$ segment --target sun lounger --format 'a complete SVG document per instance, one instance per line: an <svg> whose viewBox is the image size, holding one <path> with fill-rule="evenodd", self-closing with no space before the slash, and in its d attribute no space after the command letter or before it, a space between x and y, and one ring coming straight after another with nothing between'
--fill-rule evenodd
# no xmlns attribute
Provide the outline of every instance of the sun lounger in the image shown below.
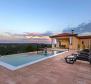
<svg viewBox="0 0 91 84"><path fill-rule="evenodd" d="M73 54L69 56L65 57L65 61L70 64L74 64L73 63L77 61L75 60L79 60L86 61L90 62L91 65L91 51L88 52L82 51L81 52L77 54Z"/></svg>

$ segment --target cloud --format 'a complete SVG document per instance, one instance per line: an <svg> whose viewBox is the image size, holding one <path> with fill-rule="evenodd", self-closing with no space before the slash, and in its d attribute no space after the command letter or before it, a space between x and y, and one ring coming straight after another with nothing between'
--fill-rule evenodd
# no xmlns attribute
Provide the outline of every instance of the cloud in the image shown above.
<svg viewBox="0 0 91 84"><path fill-rule="evenodd" d="M78 35L80 36L84 36L91 35L91 32L84 32L80 34Z"/></svg>
<svg viewBox="0 0 91 84"><path fill-rule="evenodd" d="M71 32L72 28L74 31L74 32L80 34L80 33L91 32L91 22L87 23L82 23L76 27L65 28L63 31L64 32Z"/></svg>
<svg viewBox="0 0 91 84"><path fill-rule="evenodd" d="M25 35L34 36L49 36L53 34L53 32L49 31L42 33L35 32L29 33L31 32L25 32Z"/></svg>
<svg viewBox="0 0 91 84"><path fill-rule="evenodd" d="M20 34L14 34L9 32L5 32L5 33L0 34L0 43L43 43L50 44L51 42L51 38L50 40L49 35L52 35L52 32L47 32L43 33L33 32L34 33L27 32Z"/></svg>

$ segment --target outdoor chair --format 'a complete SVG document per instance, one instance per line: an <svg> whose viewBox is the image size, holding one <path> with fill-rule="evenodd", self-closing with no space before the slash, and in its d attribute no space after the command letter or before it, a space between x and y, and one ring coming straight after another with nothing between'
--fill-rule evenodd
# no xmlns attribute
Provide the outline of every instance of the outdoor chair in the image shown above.
<svg viewBox="0 0 91 84"><path fill-rule="evenodd" d="M77 54L73 54L66 57L65 56L65 61L70 64L72 64L78 60L87 61L91 64L91 51L87 52L85 52L81 51L81 52Z"/></svg>

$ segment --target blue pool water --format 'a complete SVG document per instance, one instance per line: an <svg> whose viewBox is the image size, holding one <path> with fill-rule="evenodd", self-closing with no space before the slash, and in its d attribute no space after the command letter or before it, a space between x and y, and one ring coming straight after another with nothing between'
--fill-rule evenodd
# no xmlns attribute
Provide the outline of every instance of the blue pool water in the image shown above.
<svg viewBox="0 0 91 84"><path fill-rule="evenodd" d="M17 66L25 64L31 62L44 58L52 55L53 54L46 54L48 55L40 54L30 55L26 53L27 54L17 54L4 56L0 57L0 61L10 64L14 66Z"/></svg>
<svg viewBox="0 0 91 84"><path fill-rule="evenodd" d="M15 70L29 65L33 64L46 59L50 58L62 53L63 52L64 54L64 51L57 51L55 52L55 51L50 53L44 54L43 53L37 54L33 54L25 53L17 54L2 56L0 58L0 65L6 68L11 70Z"/></svg>

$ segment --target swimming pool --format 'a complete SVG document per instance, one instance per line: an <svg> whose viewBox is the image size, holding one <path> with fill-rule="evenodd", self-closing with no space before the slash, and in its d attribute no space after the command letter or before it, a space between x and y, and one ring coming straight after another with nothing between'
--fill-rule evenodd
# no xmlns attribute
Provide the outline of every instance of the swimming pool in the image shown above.
<svg viewBox="0 0 91 84"><path fill-rule="evenodd" d="M15 70L21 68L25 66L27 66L34 63L47 59L55 56L64 52L62 51L59 53L54 54L50 53L46 54L48 55L42 54L30 54L30 55L27 53L17 54L2 56L0 58L0 65L1 65L11 70Z"/></svg>

